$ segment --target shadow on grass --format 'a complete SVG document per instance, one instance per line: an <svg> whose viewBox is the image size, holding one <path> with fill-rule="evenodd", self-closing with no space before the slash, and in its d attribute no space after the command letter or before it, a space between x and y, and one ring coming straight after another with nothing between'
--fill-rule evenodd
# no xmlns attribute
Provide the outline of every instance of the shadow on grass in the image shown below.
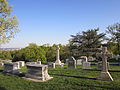
<svg viewBox="0 0 120 90"><path fill-rule="evenodd" d="M3 72L3 70L0 70L0 72Z"/></svg>
<svg viewBox="0 0 120 90"><path fill-rule="evenodd" d="M115 66L119 66L119 64L109 64Z"/></svg>
<svg viewBox="0 0 120 90"><path fill-rule="evenodd" d="M120 72L120 71L116 70L107 70L110 72Z"/></svg>
<svg viewBox="0 0 120 90"><path fill-rule="evenodd" d="M78 84L78 86L82 86L92 88L88 90L91 90L93 88L97 88L101 90L105 89L109 90L107 89L112 90L114 89L114 87L110 87L106 86L94 85L95 84L92 85L87 83L85 84L81 85L83 84ZM64 75L54 74L50 74L53 75L60 76L67 77L80 78L85 79L98 80L95 78L86 77L76 76L72 76ZM117 89L116 88L116 90L117 90Z"/></svg>
<svg viewBox="0 0 120 90"><path fill-rule="evenodd" d="M96 78L83 77L79 76L74 76L64 75L54 74L50 74L53 75L59 76L70 77L76 78L89 79L96 80Z"/></svg>
<svg viewBox="0 0 120 90"><path fill-rule="evenodd" d="M102 70L94 69L85 69L83 70L90 71L100 71Z"/></svg>
<svg viewBox="0 0 120 90"><path fill-rule="evenodd" d="M101 71L103 70L93 69L89 69L86 71ZM120 72L119 70L107 70L110 72Z"/></svg>
<svg viewBox="0 0 120 90"><path fill-rule="evenodd" d="M8 90L3 87L0 87L0 90Z"/></svg>

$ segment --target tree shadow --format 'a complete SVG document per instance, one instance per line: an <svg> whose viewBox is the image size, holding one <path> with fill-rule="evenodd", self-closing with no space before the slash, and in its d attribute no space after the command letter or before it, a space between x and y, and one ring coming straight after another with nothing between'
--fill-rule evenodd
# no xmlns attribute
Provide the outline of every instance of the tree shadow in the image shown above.
<svg viewBox="0 0 120 90"><path fill-rule="evenodd" d="M2 87L0 87L0 90L8 90L6 88Z"/></svg>
<svg viewBox="0 0 120 90"><path fill-rule="evenodd" d="M119 64L109 64L115 66L119 66Z"/></svg>
<svg viewBox="0 0 120 90"><path fill-rule="evenodd" d="M83 70L90 71L100 71L102 70L94 69L85 69Z"/></svg>
<svg viewBox="0 0 120 90"><path fill-rule="evenodd" d="M70 77L76 78L89 79L96 80L96 78L84 77L78 76L74 76L64 75L60 74L62 75L58 74L50 74L53 75L59 76Z"/></svg>
<svg viewBox="0 0 120 90"><path fill-rule="evenodd" d="M0 70L0 72L3 72L3 70Z"/></svg>
<svg viewBox="0 0 120 90"><path fill-rule="evenodd" d="M107 70L110 72L120 72L120 71L116 70Z"/></svg>
<svg viewBox="0 0 120 90"><path fill-rule="evenodd" d="M24 77L25 75L25 73L18 73L14 74L9 72L10 73L5 72L1 71L3 72L0 72L1 74L6 75L14 75L20 77ZM1 90L1 89L0 88L0 90Z"/></svg>

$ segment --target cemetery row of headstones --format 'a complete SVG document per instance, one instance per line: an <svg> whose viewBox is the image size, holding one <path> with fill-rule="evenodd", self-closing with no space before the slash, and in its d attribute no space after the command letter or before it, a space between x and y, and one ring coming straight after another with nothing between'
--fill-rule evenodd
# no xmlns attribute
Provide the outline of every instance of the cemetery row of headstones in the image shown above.
<svg viewBox="0 0 120 90"><path fill-rule="evenodd" d="M48 67L50 67L50 64L54 66L51 67L55 68L55 65L59 65L63 67L64 63L61 63L59 56L59 46L57 49L57 55L56 62L54 63L50 63L47 65L42 65L41 62L30 62L26 63L27 69L26 78L31 79L35 79L45 81L50 79L53 78L49 76L48 71ZM112 81L113 81L113 80L109 72L108 73L108 69L107 58L111 56L112 55L107 53L107 48L105 47L102 48L102 53L98 53L97 56L102 58L102 71L99 77L96 78L100 80ZM67 59L68 69L75 68L76 68L77 63L78 64L81 64L82 61L83 69L91 69L90 64L87 59L88 58L84 56L80 57L84 60L80 61L76 62L77 61L73 58L75 57L71 57L68 61ZM5 63L4 66L4 72L15 74L15 73L19 73L18 70L21 67L25 65L23 61L18 61L20 62L9 63Z"/></svg>

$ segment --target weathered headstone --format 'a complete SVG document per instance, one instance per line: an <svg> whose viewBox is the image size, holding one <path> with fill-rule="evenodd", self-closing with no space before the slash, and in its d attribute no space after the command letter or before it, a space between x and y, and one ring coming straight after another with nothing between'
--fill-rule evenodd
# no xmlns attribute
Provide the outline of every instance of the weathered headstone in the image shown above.
<svg viewBox="0 0 120 90"><path fill-rule="evenodd" d="M82 64L84 62L88 62L88 58L85 56L81 56L80 59L82 60Z"/></svg>
<svg viewBox="0 0 120 90"><path fill-rule="evenodd" d="M103 66L102 64L102 70L101 74L97 77L98 80L111 81L113 81L113 79L109 72L108 71L107 58L112 56L112 54L109 54L107 51L107 47L102 47L102 53L98 53L97 56L97 57L101 57L102 58L102 62Z"/></svg>
<svg viewBox="0 0 120 90"><path fill-rule="evenodd" d="M91 69L90 62L88 62L88 58L85 56L81 56L82 59L83 57L82 64L82 68L85 69Z"/></svg>
<svg viewBox="0 0 120 90"><path fill-rule="evenodd" d="M30 80L37 81L46 81L52 78L52 77L49 76L48 71L48 66L46 65L32 64L27 65L29 64L25 65L27 66L27 72L25 76Z"/></svg>
<svg viewBox="0 0 120 90"><path fill-rule="evenodd" d="M15 63L6 63L4 64L4 68L3 72L8 73L14 74L18 74L19 73L17 64Z"/></svg>
<svg viewBox="0 0 120 90"><path fill-rule="evenodd" d="M76 68L76 61L74 57L71 57L68 61L68 69L71 69Z"/></svg>
<svg viewBox="0 0 120 90"><path fill-rule="evenodd" d="M76 64L78 65L82 65L82 60L78 59L77 61L76 59Z"/></svg>
<svg viewBox="0 0 120 90"><path fill-rule="evenodd" d="M98 70L102 70L102 66L103 68L102 64L103 65L102 62L103 61L99 61L97 64ZM110 67L109 66L109 62L107 62L107 64L108 70Z"/></svg>
<svg viewBox="0 0 120 90"><path fill-rule="evenodd" d="M97 68L98 70L102 70L102 61L97 62L99 63L95 63L97 64Z"/></svg>
<svg viewBox="0 0 120 90"><path fill-rule="evenodd" d="M0 62L0 66L4 66L4 63L2 62Z"/></svg>
<svg viewBox="0 0 120 90"><path fill-rule="evenodd" d="M68 60L70 59L66 59L66 62L64 63L68 64Z"/></svg>
<svg viewBox="0 0 120 90"><path fill-rule="evenodd" d="M18 62L14 62L16 65L18 70L19 68L20 70L20 63Z"/></svg>
<svg viewBox="0 0 120 90"><path fill-rule="evenodd" d="M51 62L49 62L47 63L48 67L49 68L55 68L55 63Z"/></svg>
<svg viewBox="0 0 120 90"><path fill-rule="evenodd" d="M88 59L88 61L93 61L93 57L91 56L89 56Z"/></svg>
<svg viewBox="0 0 120 90"><path fill-rule="evenodd" d="M25 62L23 61L19 61L18 60L20 67L24 67L25 66Z"/></svg>
<svg viewBox="0 0 120 90"><path fill-rule="evenodd" d="M90 62L83 62L83 69L91 69Z"/></svg>

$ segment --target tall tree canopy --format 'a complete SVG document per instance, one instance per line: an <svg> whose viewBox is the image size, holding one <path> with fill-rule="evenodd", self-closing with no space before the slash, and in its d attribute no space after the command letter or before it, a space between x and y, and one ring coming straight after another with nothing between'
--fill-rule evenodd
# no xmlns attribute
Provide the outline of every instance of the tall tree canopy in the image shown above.
<svg viewBox="0 0 120 90"><path fill-rule="evenodd" d="M18 22L16 18L16 16L11 16L12 8L11 7L6 0L0 0L0 44L8 42L13 36L14 38L15 33L19 31L18 28Z"/></svg>
<svg viewBox="0 0 120 90"><path fill-rule="evenodd" d="M116 54L119 54L120 56L120 24L118 23L116 23L116 24L108 26L107 28L107 32L110 34L109 41L111 41L115 43L116 43L116 51L117 49Z"/></svg>
<svg viewBox="0 0 120 90"><path fill-rule="evenodd" d="M99 28L95 29L93 29L85 31L82 32L82 34L78 33L75 35L71 35L72 38L70 40L70 48L72 52L73 52L75 56L86 55L88 56L91 55L95 54L96 50L99 50L97 48L101 46L101 42L104 40L105 34L103 33L98 34Z"/></svg>

